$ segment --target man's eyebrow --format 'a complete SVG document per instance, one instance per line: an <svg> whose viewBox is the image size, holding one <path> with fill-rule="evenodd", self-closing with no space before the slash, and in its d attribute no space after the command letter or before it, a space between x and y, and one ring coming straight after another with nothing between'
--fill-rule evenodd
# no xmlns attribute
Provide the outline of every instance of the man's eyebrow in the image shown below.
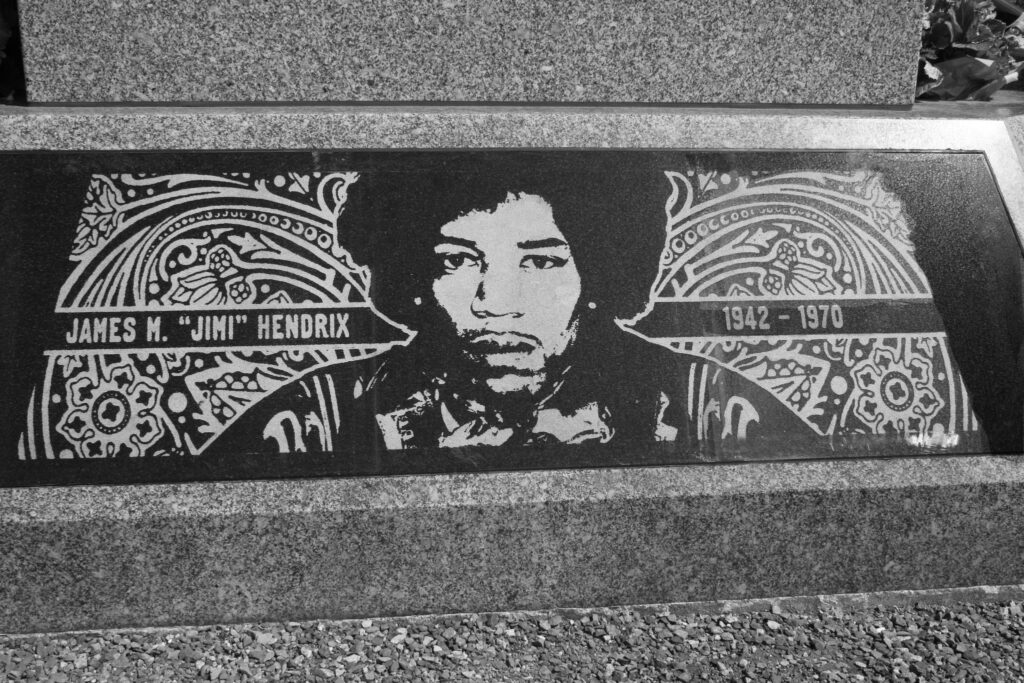
<svg viewBox="0 0 1024 683"><path fill-rule="evenodd" d="M535 249L542 248L568 246L568 245L564 240L557 238L545 238L547 239L531 240L517 243L517 247L521 249Z"/></svg>
<svg viewBox="0 0 1024 683"><path fill-rule="evenodd" d="M437 247L443 244L453 244L466 247L475 250L479 250L477 243L471 240L457 237L442 236L438 243Z"/></svg>

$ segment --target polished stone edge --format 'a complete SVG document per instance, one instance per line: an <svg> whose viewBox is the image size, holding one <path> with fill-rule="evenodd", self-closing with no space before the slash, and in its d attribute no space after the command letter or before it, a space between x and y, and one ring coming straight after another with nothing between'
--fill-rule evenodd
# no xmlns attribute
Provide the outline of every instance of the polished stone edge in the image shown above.
<svg viewBox="0 0 1024 683"><path fill-rule="evenodd" d="M1017 120L1006 107L980 108L966 116L962 108L920 107L910 111L850 110L803 110L610 107L220 107L0 108L0 151L61 150L167 150L529 148L713 149L730 150L855 150L1000 151Z"/></svg>
<svg viewBox="0 0 1024 683"><path fill-rule="evenodd" d="M751 149L977 149L979 134L1005 127L1005 121L1024 113L1024 108L978 106L974 109L921 104L909 110L859 109L769 109L684 107L466 106L92 107L0 107L0 150L251 149L503 147L642 147ZM949 135L949 128L936 133L936 121L955 126L962 135Z"/></svg>
<svg viewBox="0 0 1024 683"><path fill-rule="evenodd" d="M109 520L131 520L281 515L312 515L351 511L399 511L405 509L529 505L555 503L672 499L799 492L867 490L995 484L1024 484L1024 456L1002 455L768 462L651 467L367 477L139 485L11 488L0 489L0 523L31 524Z"/></svg>

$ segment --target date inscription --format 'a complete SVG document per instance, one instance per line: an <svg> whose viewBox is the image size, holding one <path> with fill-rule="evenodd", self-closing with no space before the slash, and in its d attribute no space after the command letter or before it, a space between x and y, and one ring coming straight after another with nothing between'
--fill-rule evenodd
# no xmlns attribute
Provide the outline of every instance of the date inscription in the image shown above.
<svg viewBox="0 0 1024 683"><path fill-rule="evenodd" d="M795 322L799 326L799 330L809 332L840 331L844 328L843 308L838 304L828 303L824 304L800 304L793 308L770 308L764 305L729 305L722 307L721 311L724 316L725 328L727 332L768 332L781 326L791 330Z"/></svg>

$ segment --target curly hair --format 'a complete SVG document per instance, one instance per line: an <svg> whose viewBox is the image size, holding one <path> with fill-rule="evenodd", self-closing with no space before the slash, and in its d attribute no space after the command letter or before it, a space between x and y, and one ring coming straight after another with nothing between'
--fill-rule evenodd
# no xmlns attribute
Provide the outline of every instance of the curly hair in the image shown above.
<svg viewBox="0 0 1024 683"><path fill-rule="evenodd" d="M665 237L665 202L670 190L664 174L642 155L621 151L503 151L434 151L393 153L383 161L360 166L360 178L352 187L341 223L339 240L355 259L371 269L371 297L384 314L417 330L428 320L415 300L429 298L435 269L433 250L443 225L469 212L494 210L510 193L539 195L551 205L555 222L569 244L582 282L581 302L596 303L594 314L608 321L632 317L645 306L657 271Z"/></svg>

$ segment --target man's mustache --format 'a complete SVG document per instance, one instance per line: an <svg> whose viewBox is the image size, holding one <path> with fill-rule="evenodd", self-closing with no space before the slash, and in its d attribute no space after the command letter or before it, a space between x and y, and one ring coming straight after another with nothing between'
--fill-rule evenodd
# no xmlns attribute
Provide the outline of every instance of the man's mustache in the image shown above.
<svg viewBox="0 0 1024 683"><path fill-rule="evenodd" d="M497 353L529 352L541 346L540 338L529 334L513 332L476 331L464 333L460 336L471 352L480 354Z"/></svg>

